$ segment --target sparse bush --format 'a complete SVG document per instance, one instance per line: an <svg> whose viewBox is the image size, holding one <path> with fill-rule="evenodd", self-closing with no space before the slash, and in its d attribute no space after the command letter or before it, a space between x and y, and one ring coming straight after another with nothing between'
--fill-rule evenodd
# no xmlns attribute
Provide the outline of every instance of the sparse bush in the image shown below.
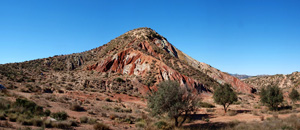
<svg viewBox="0 0 300 130"><path fill-rule="evenodd" d="M66 129L70 129L71 127L71 122L65 121L55 121L57 122L52 122L51 125L55 128Z"/></svg>
<svg viewBox="0 0 300 130"><path fill-rule="evenodd" d="M88 121L88 117L84 116L85 117L80 117L80 122L83 123L87 123Z"/></svg>
<svg viewBox="0 0 300 130"><path fill-rule="evenodd" d="M17 114L10 114L8 115L9 121L14 122L16 122L18 117Z"/></svg>
<svg viewBox="0 0 300 130"><path fill-rule="evenodd" d="M60 112L53 113L52 112L51 117L57 120L66 120L68 118L68 114L66 112L62 111Z"/></svg>
<svg viewBox="0 0 300 130"><path fill-rule="evenodd" d="M46 116L50 116L51 112L49 109L46 109L44 113L45 115Z"/></svg>
<svg viewBox="0 0 300 130"><path fill-rule="evenodd" d="M3 110L1 113L0 111L0 120L6 120L6 115Z"/></svg>
<svg viewBox="0 0 300 130"><path fill-rule="evenodd" d="M106 98L105 101L109 102L113 102L112 101L110 98Z"/></svg>
<svg viewBox="0 0 300 130"><path fill-rule="evenodd" d="M73 111L79 111L77 112L85 111L85 109L79 105L78 104L75 104L71 105L70 109Z"/></svg>
<svg viewBox="0 0 300 130"><path fill-rule="evenodd" d="M158 129L164 129L169 125L164 121L159 121L154 124Z"/></svg>
<svg viewBox="0 0 300 130"><path fill-rule="evenodd" d="M32 121L34 126L38 126L39 127L43 125L43 120L39 118L33 118Z"/></svg>
<svg viewBox="0 0 300 130"><path fill-rule="evenodd" d="M110 130L110 128L104 124L102 123L97 123L93 126L94 130Z"/></svg>

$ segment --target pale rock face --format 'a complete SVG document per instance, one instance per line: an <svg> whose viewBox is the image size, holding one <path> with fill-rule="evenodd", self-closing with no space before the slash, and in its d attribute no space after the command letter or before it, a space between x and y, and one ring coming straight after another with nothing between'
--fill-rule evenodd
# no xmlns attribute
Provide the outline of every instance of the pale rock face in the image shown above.
<svg viewBox="0 0 300 130"><path fill-rule="evenodd" d="M147 64L142 64L136 63L136 68L134 70L134 75L142 75L142 72L150 70L150 66Z"/></svg>
<svg viewBox="0 0 300 130"><path fill-rule="evenodd" d="M164 71L163 70L162 75L165 80L169 80L169 76L167 72L168 71Z"/></svg>
<svg viewBox="0 0 300 130"><path fill-rule="evenodd" d="M123 74L129 74L130 72L131 67L132 69L132 64L129 64L124 66Z"/></svg>

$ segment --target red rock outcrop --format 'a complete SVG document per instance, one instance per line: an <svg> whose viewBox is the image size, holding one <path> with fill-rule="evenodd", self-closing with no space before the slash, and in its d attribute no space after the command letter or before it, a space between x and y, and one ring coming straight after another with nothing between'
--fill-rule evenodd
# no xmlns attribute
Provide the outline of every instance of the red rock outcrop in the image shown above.
<svg viewBox="0 0 300 130"><path fill-rule="evenodd" d="M104 60L95 64L91 65L86 68L89 70L94 70L100 72L113 72L117 73L124 74L139 76L146 78L145 76L147 76L147 72L151 71L155 73L154 77L156 78L156 84L162 81L167 80L175 80L180 82L181 86L187 86L193 89L194 92L206 92L210 91L209 89L205 87L200 83L192 78L185 76L174 70L161 61L154 58L139 51L132 49L127 49L116 54L112 57L108 57ZM150 68L152 64L154 68Z"/></svg>

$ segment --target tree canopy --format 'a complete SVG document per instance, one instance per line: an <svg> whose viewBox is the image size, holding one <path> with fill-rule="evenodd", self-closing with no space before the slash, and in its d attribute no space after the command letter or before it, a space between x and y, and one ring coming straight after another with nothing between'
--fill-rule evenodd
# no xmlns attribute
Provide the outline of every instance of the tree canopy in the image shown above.
<svg viewBox="0 0 300 130"><path fill-rule="evenodd" d="M223 84L225 85L220 85L220 86L215 88L214 95L213 94L214 101L218 104L222 105L224 108L225 113L226 113L229 106L238 100L236 93L233 91L230 84Z"/></svg>
<svg viewBox="0 0 300 130"><path fill-rule="evenodd" d="M266 104L269 108L271 110L278 110L278 105L283 102L283 94L281 90L278 86L267 86L266 88L262 88L260 94L260 98L262 103Z"/></svg>
<svg viewBox="0 0 300 130"><path fill-rule="evenodd" d="M147 99L148 99L148 108L152 109L151 110L150 113L154 116L166 114L170 118L174 118L175 120L175 126L177 127L182 125L185 121L188 115L196 109L196 99L194 95L189 91L187 87L185 88L181 88L179 84L175 81L165 81L158 84L158 90L149 95ZM183 115L183 120L180 122L178 122L178 118Z"/></svg>

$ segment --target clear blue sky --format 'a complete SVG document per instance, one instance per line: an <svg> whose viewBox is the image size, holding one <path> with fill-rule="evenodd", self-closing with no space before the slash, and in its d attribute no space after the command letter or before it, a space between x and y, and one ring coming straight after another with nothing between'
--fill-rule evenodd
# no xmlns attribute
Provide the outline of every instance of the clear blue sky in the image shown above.
<svg viewBox="0 0 300 130"><path fill-rule="evenodd" d="M300 0L294 0L197 0L193 1L159 0L150 0L146 1L138 0L51 0L0 0L0 45L1 51L0 64L23 61L63 54L67 54L85 51L103 45L118 36L130 30L140 27L150 27L165 37L175 46L197 60L211 65L225 72L254 75L261 74L287 74L296 71L300 71Z"/></svg>

